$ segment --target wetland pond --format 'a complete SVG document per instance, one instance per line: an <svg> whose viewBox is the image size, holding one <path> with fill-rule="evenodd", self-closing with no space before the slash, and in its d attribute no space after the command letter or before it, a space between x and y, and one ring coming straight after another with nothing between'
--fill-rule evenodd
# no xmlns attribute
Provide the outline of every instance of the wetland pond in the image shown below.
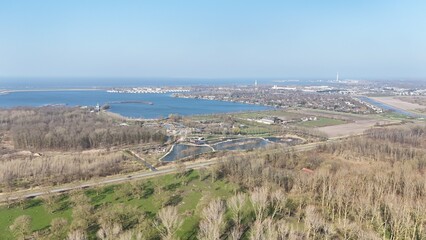
<svg viewBox="0 0 426 240"><path fill-rule="evenodd" d="M218 151L240 151L257 149L266 147L273 144L280 144L284 146L292 146L304 142L300 139L287 137L283 138L279 137L271 137L265 138L255 137L253 138L247 138L229 139L209 145L207 144L201 145L197 145L181 143L175 144L169 152L160 159L161 161L166 162L170 162L182 159L189 157L198 155L209 152Z"/></svg>

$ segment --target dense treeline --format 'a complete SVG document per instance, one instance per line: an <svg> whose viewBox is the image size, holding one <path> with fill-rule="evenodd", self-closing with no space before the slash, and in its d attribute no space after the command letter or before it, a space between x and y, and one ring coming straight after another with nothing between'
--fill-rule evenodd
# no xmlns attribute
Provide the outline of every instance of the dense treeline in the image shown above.
<svg viewBox="0 0 426 240"><path fill-rule="evenodd" d="M386 161L392 164L399 162L404 162L408 161L412 164L416 166L419 171L423 171L426 166L426 152L423 148L426 143L426 127L422 126L410 126L412 127L383 129L373 129L366 131L367 135L364 137L353 138L343 142L324 145L317 150L340 156L347 159L356 160L363 160Z"/></svg>
<svg viewBox="0 0 426 240"><path fill-rule="evenodd" d="M421 145L422 137L422 128L414 127L407 129L380 129L366 137L350 139L341 143L336 143L325 145L309 154L297 154L285 151L253 155L245 158L229 156L224 160L219 170L226 178L248 189L273 185L279 187L285 191L287 197L286 204L286 213L297 218L304 226L303 238L316 239L426 239L426 211L424 207L426 203L426 182L424 176L426 168L426 152L422 149L414 148ZM273 219L274 223L287 219L278 217ZM251 232L255 231L256 224L252 225ZM401 132L410 133L402 136ZM309 170L301 171L302 167ZM264 238L249 238L253 239L266 239Z"/></svg>
<svg viewBox="0 0 426 240"><path fill-rule="evenodd" d="M426 147L426 126L421 126L417 125L415 126L400 128L387 129L379 128L373 129L366 131L366 132L371 139L378 140L384 140L389 141L395 143L405 144L410 145L414 147Z"/></svg>
<svg viewBox="0 0 426 240"><path fill-rule="evenodd" d="M243 186L248 188L262 186L264 183L271 182L275 183L283 187L288 191L292 189L294 182L294 173L304 167L315 169L323 160L320 156L311 154L303 155L288 151L278 151L278 152L262 154L261 156L254 154L246 155L242 157L237 155L231 155L224 158L220 167L220 172L226 175L231 180Z"/></svg>
<svg viewBox="0 0 426 240"><path fill-rule="evenodd" d="M319 147L319 151L324 151L336 155L353 160L363 160L386 161L392 164L396 162L412 161L417 163L421 166L426 166L426 153L421 149L410 147L408 147L386 141L379 141L368 138L354 138L344 142L325 145Z"/></svg>
<svg viewBox="0 0 426 240"><path fill-rule="evenodd" d="M292 193L306 196L306 203L313 205L318 213L321 224L332 230L327 233L322 232L323 226L317 230L319 234L318 238L323 238L337 233L345 239L426 239L426 211L424 207L426 203L426 188L423 174L418 171L416 166L406 163L398 163L393 166L382 162L364 163L341 167L337 169L328 169L320 171L309 177L299 175Z"/></svg>
<svg viewBox="0 0 426 240"><path fill-rule="evenodd" d="M17 109L7 110L0 110L0 129L4 131L10 131L15 148L26 149L56 149L60 150L77 149L85 149L152 142L161 142L165 141L165 133L159 129L151 129L134 124L123 126L118 125L121 122L107 114L90 112L86 109L72 108L48 107L40 108Z"/></svg>
<svg viewBox="0 0 426 240"><path fill-rule="evenodd" d="M69 182L76 180L88 179L92 177L106 176L119 173L124 170L126 156L119 152L112 153L85 153L87 154L78 153L70 155L52 156L30 157L8 160L4 160L0 161L0 187L12 188L15 187L31 187L46 184L56 184ZM131 167L127 163L126 168ZM138 169L130 169L133 170L140 170Z"/></svg>

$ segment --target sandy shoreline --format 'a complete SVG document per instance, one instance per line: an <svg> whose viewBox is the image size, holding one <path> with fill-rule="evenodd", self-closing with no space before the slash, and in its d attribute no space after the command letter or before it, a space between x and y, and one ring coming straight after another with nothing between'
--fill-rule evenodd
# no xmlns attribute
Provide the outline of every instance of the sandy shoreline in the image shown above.
<svg viewBox="0 0 426 240"><path fill-rule="evenodd" d="M414 111L420 109L426 109L426 106L423 106L419 104L407 102L402 100L395 97L369 97L372 99L378 102L400 109L408 111Z"/></svg>

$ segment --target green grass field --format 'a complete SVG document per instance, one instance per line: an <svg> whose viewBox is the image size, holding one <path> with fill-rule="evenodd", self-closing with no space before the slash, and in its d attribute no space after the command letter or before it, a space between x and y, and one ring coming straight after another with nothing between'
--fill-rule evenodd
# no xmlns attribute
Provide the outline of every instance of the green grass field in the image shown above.
<svg viewBox="0 0 426 240"><path fill-rule="evenodd" d="M301 122L296 125L298 125L306 127L322 127L336 125L342 124L346 123L346 122L342 120L329 118L319 117L317 120L313 121L311 121Z"/></svg>
<svg viewBox="0 0 426 240"><path fill-rule="evenodd" d="M413 118L406 115L401 114L394 112L386 112L379 115L379 116L385 119L398 120L412 120Z"/></svg>
<svg viewBox="0 0 426 240"><path fill-rule="evenodd" d="M85 190L85 194L91 199L91 202L95 209L107 204L112 205L120 203L136 207L150 217L154 217L158 210L163 207L166 203L178 206L179 211L184 218L184 222L178 233L181 239L191 239L191 234L198 224L200 209L212 199L217 198L227 198L235 192L236 186L225 181L221 180L213 182L205 173L201 179L199 171L191 171L186 176L179 177L175 174L168 175L146 180L141 180L132 184L143 185L144 193L140 199L122 193L125 187L131 187L131 183L102 187L97 189ZM0 239L13 239L9 227L18 216L23 215L29 215L32 219L32 229L36 231L48 228L52 219L60 217L66 218L70 223L72 219L71 215L72 209L68 194L63 194L57 202L57 209L50 214L43 200L39 199L27 200L21 204L17 203L12 204L9 209L7 206L0 206ZM89 234L94 237L95 233Z"/></svg>
<svg viewBox="0 0 426 240"><path fill-rule="evenodd" d="M5 205L0 208L0 239L14 239L9 230L9 226L13 223L14 219L22 215L28 215L32 217L32 230L40 230L48 227L52 219L56 218L61 217L71 220L71 209L66 209L50 214L48 212L44 206L42 201L38 199L34 199L25 202L22 207L20 206L12 206L8 209Z"/></svg>
<svg viewBox="0 0 426 240"><path fill-rule="evenodd" d="M265 117L273 116L280 117L285 117L291 119L296 118L300 118L308 115L291 112L289 112L285 110L268 110L264 111L243 112L239 113L223 114L201 115L198 115L187 117L193 120L216 120L221 117L228 116L228 115L237 118L248 119L246 118L253 119L259 119Z"/></svg>
<svg viewBox="0 0 426 240"><path fill-rule="evenodd" d="M274 125L268 125L266 124L243 120L237 120L237 123L240 124L244 125L246 127L240 128L240 130L241 134L250 135L257 135L255 136L262 135L273 135L281 132L282 128L278 126Z"/></svg>
<svg viewBox="0 0 426 240"><path fill-rule="evenodd" d="M246 118L257 119L265 117L273 116L280 117L284 117L289 119L293 119L300 118L307 115L303 114L302 114L291 112L289 112L285 110L268 110L268 111L248 112L246 112L234 114L232 116L239 118Z"/></svg>

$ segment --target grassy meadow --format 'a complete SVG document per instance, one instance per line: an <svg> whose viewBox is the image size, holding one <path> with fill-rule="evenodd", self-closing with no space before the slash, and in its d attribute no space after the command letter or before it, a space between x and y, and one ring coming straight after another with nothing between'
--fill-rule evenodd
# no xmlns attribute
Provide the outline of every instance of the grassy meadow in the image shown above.
<svg viewBox="0 0 426 240"><path fill-rule="evenodd" d="M122 204L137 208L140 212L145 214L147 218L154 218L158 210L167 205L177 206L184 221L177 234L183 239L188 239L195 238L194 231L197 227L200 209L212 199L217 198L226 198L232 195L237 188L232 184L223 180L212 181L205 169L198 171L189 171L183 176L176 174L167 175L146 180L142 180L126 184L106 186L88 190L84 190L84 194L89 198L91 203L95 210L100 209L104 206L112 206ZM72 220L72 204L70 200L70 193L58 196L50 196L54 198L54 203L47 205L47 200L40 198L13 203L8 206L4 205L0 207L0 239L13 239L13 235L9 229L9 227L18 216L27 215L32 218L31 227L33 231L47 230L51 222L54 218L64 218L71 222ZM90 239L94 239L96 235L96 230L89 233ZM139 191L133 189L137 187Z"/></svg>

